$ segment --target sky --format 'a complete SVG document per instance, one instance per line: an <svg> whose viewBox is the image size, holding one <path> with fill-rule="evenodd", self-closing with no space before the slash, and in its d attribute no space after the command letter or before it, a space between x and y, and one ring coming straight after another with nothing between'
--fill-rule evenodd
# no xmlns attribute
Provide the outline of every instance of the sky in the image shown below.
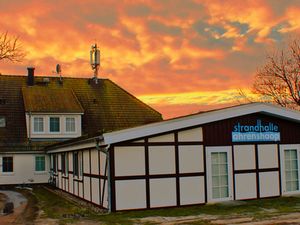
<svg viewBox="0 0 300 225"><path fill-rule="evenodd" d="M0 33L7 32L13 36L18 36L26 55L22 62L16 63L0 60L0 74L27 75L27 66L34 66L36 75L56 76L55 71L56 63L62 66L62 75L70 77L93 77L93 72L89 63L89 53L91 45L96 43L100 46L101 56L100 78L108 78L163 114L163 118L170 118L228 106L238 103L238 89L250 90L256 70L264 64L267 54L300 34L300 0L294 0L160 0L154 1L118 0L0 0Z"/></svg>

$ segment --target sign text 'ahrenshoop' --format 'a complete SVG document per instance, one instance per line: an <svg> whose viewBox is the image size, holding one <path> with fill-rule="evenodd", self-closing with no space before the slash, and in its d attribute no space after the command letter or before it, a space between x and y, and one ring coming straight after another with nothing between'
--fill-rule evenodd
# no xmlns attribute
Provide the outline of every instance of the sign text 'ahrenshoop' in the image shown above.
<svg viewBox="0 0 300 225"><path fill-rule="evenodd" d="M261 120L257 120L255 125L243 125L239 123L238 123L233 127L232 136L232 142L265 142L280 141L280 136L279 127L271 122L263 124Z"/></svg>

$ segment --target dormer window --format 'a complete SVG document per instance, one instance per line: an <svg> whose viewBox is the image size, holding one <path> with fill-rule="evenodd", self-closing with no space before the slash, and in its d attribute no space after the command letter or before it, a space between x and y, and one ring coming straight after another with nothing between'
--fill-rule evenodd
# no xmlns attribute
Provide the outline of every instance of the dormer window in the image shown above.
<svg viewBox="0 0 300 225"><path fill-rule="evenodd" d="M71 133L75 132L76 131L75 126L75 118L73 117L66 117L66 132Z"/></svg>
<svg viewBox="0 0 300 225"><path fill-rule="evenodd" d="M42 117L34 117L34 121L33 128L35 133L39 133L44 132L44 118Z"/></svg>
<svg viewBox="0 0 300 225"><path fill-rule="evenodd" d="M0 117L0 127L6 127L6 121L5 117L1 116Z"/></svg>
<svg viewBox="0 0 300 225"><path fill-rule="evenodd" d="M60 118L58 117L50 117L50 127L49 125L50 129L50 132L60 132Z"/></svg>

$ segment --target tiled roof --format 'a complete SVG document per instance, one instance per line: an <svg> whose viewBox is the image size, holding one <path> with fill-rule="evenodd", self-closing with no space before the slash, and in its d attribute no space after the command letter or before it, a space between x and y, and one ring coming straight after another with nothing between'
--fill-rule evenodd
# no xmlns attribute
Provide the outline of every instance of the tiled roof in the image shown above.
<svg viewBox="0 0 300 225"><path fill-rule="evenodd" d="M86 78L72 78L64 77L62 85L57 77L49 77L50 82L46 84L43 81L43 77L35 76L36 86L29 87L35 89L39 87L48 90L44 93L53 91L58 91L72 90L84 111L82 118L82 132L83 136L88 137L98 133L119 130L126 128L133 127L163 120L161 114L156 111L130 94L108 79L99 79L98 85ZM22 89L27 91L27 76L14 76L0 75L0 117L3 116L6 118L6 128L0 128L0 151L8 151L9 148L22 148L28 143L26 130L25 109L22 92ZM33 146L38 146L49 145L48 140L45 142L32 143Z"/></svg>
<svg viewBox="0 0 300 225"><path fill-rule="evenodd" d="M84 111L81 105L72 90L72 89L61 88L59 89L50 88L47 86L42 87L34 86L29 86L31 87L22 88L23 98L25 110L26 112L37 113L83 113Z"/></svg>

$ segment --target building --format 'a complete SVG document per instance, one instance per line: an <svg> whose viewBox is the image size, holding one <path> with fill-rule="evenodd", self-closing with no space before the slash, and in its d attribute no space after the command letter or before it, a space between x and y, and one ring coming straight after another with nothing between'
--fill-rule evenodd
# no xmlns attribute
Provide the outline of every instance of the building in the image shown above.
<svg viewBox="0 0 300 225"><path fill-rule="evenodd" d="M53 182L58 188L111 211L158 208L190 205L232 200L258 199L300 193L299 184L300 125L300 112L264 103L252 103L188 116L117 131L109 132L87 139L49 147L47 151L52 161L51 167Z"/></svg>
<svg viewBox="0 0 300 225"><path fill-rule="evenodd" d="M223 201L266 198L300 193L299 175L300 135L300 112L264 103L254 103L200 113L164 121L159 113L143 103L107 79L99 79L97 83L92 79L48 77L34 77L34 70L29 68L28 76L0 76L0 138L1 142L0 157L0 184L41 183L50 183L62 190L100 207L113 211L181 206Z"/></svg>
<svg viewBox="0 0 300 225"><path fill-rule="evenodd" d="M50 164L49 157L45 151L45 147L57 143L63 142L74 139L85 139L105 132L127 128L162 120L161 114L139 100L124 90L108 79L99 79L97 83L92 79L80 78L55 77L51 76L44 77L38 76L34 76L34 68L28 68L28 76L12 76L0 75L0 185L31 183L48 183L50 176L49 172Z"/></svg>

